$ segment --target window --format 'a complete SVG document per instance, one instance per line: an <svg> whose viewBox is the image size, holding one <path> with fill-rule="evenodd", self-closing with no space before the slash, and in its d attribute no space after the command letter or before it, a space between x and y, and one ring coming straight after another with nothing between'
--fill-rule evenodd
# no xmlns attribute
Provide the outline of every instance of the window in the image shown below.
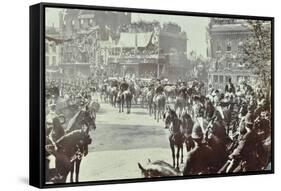
<svg viewBox="0 0 281 191"><path fill-rule="evenodd" d="M214 77L214 82L217 83L218 81L218 76L216 75L212 76Z"/></svg>
<svg viewBox="0 0 281 191"><path fill-rule="evenodd" d="M228 41L227 44L227 49L226 47L227 51L231 51L231 42Z"/></svg>
<svg viewBox="0 0 281 191"><path fill-rule="evenodd" d="M49 65L49 56L46 56L46 58L45 62L47 62L44 64Z"/></svg>
<svg viewBox="0 0 281 191"><path fill-rule="evenodd" d="M55 54L56 52L56 47L53 43L52 48L52 50Z"/></svg>
<svg viewBox="0 0 281 191"><path fill-rule="evenodd" d="M56 57L54 55L52 58L52 64L55 65L56 65Z"/></svg>
<svg viewBox="0 0 281 191"><path fill-rule="evenodd" d="M89 19L89 25L91 26L93 23L93 19L91 19L93 18Z"/></svg>
<svg viewBox="0 0 281 191"><path fill-rule="evenodd" d="M226 68L231 68L231 63L229 62L226 63Z"/></svg>
<svg viewBox="0 0 281 191"><path fill-rule="evenodd" d="M223 81L224 77L225 76L220 75L222 76L219 76L219 82L221 83L225 82Z"/></svg>
<svg viewBox="0 0 281 191"><path fill-rule="evenodd" d="M227 83L229 80L230 79L232 78L229 76L225 76L225 82Z"/></svg>
<svg viewBox="0 0 281 191"><path fill-rule="evenodd" d="M72 25L75 25L75 20L72 20Z"/></svg>

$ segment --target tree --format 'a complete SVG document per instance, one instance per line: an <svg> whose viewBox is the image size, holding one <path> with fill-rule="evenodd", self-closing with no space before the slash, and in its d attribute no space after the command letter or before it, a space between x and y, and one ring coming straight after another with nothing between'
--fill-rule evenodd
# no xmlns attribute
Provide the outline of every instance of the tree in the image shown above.
<svg viewBox="0 0 281 191"><path fill-rule="evenodd" d="M258 20L248 20L246 25L252 33L243 44L243 50L244 54L243 57L243 61L248 68L253 70L258 76L262 83L270 83L271 77L271 26L269 22L262 21Z"/></svg>
<svg viewBox="0 0 281 191"><path fill-rule="evenodd" d="M251 34L243 44L242 48L243 52L243 61L248 69L252 69L258 77L258 81L261 86L267 90L267 95L269 99L271 91L271 24L269 21L253 20L247 20L247 21L245 26L250 30Z"/></svg>

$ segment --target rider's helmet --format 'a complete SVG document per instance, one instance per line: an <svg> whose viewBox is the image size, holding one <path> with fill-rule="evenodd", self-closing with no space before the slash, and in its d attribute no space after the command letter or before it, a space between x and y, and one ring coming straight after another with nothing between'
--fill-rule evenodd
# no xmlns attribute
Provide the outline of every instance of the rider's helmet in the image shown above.
<svg viewBox="0 0 281 191"><path fill-rule="evenodd" d="M197 121L193 126L191 137L194 139L202 139L203 138L203 134L202 129L199 123Z"/></svg>

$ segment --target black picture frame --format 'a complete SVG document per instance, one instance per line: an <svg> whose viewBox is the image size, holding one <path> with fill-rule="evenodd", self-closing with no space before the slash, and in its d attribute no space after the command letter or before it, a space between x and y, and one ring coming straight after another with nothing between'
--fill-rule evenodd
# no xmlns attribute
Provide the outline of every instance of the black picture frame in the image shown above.
<svg viewBox="0 0 281 191"><path fill-rule="evenodd" d="M87 5L61 4L49 3L40 3L31 6L29 11L30 15L30 80L30 101L30 118L29 141L30 145L29 150L29 184L36 187L41 188L67 187L74 186L97 185L106 184L129 183L153 181L180 180L198 178L223 177L265 174L273 174L275 168L274 161L274 104L274 17L224 14L210 13L203 13L163 10L143 9L116 7L110 7ZM272 118L271 123L272 129L271 133L272 141L271 158L272 156L271 170L249 172L221 174L193 175L187 177L181 176L171 177L131 179L96 181L60 184L46 184L44 176L45 176L44 159L45 154L44 149L45 142L44 138L45 134L44 126L45 122L45 46L45 8L57 8L80 9L95 10L124 12L147 13L171 15L210 17L228 18L256 20L263 20L271 22L271 49L271 80L272 92L271 96L272 110Z"/></svg>

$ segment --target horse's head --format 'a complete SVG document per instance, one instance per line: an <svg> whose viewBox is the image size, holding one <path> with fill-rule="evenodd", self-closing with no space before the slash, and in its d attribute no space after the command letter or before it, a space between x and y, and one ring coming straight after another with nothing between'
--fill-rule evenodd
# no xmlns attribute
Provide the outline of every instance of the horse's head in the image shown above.
<svg viewBox="0 0 281 191"><path fill-rule="evenodd" d="M174 169L171 165L163 161L156 161L152 162L149 160L148 159L148 163L146 167L142 166L139 162L138 165L138 166L141 171L142 176L146 178L160 177L167 176L178 176L179 174L179 172Z"/></svg>
<svg viewBox="0 0 281 191"><path fill-rule="evenodd" d="M80 118L81 120L81 124L83 125L87 125L85 126L89 129L88 130L94 129L95 131L96 127L95 121L96 119L96 114L94 109L87 105L88 106L84 106L86 107L82 109L79 115L82 118Z"/></svg>
<svg viewBox="0 0 281 191"><path fill-rule="evenodd" d="M161 173L156 169L147 168L147 169L144 167L139 163L138 162L138 166L141 171L143 177L146 178L161 177Z"/></svg>
<svg viewBox="0 0 281 191"><path fill-rule="evenodd" d="M165 120L165 128L169 128L175 121L176 120L178 119L177 115L175 111L175 110L172 109L168 106L167 105L166 112L164 114L164 116L163 116Z"/></svg>

